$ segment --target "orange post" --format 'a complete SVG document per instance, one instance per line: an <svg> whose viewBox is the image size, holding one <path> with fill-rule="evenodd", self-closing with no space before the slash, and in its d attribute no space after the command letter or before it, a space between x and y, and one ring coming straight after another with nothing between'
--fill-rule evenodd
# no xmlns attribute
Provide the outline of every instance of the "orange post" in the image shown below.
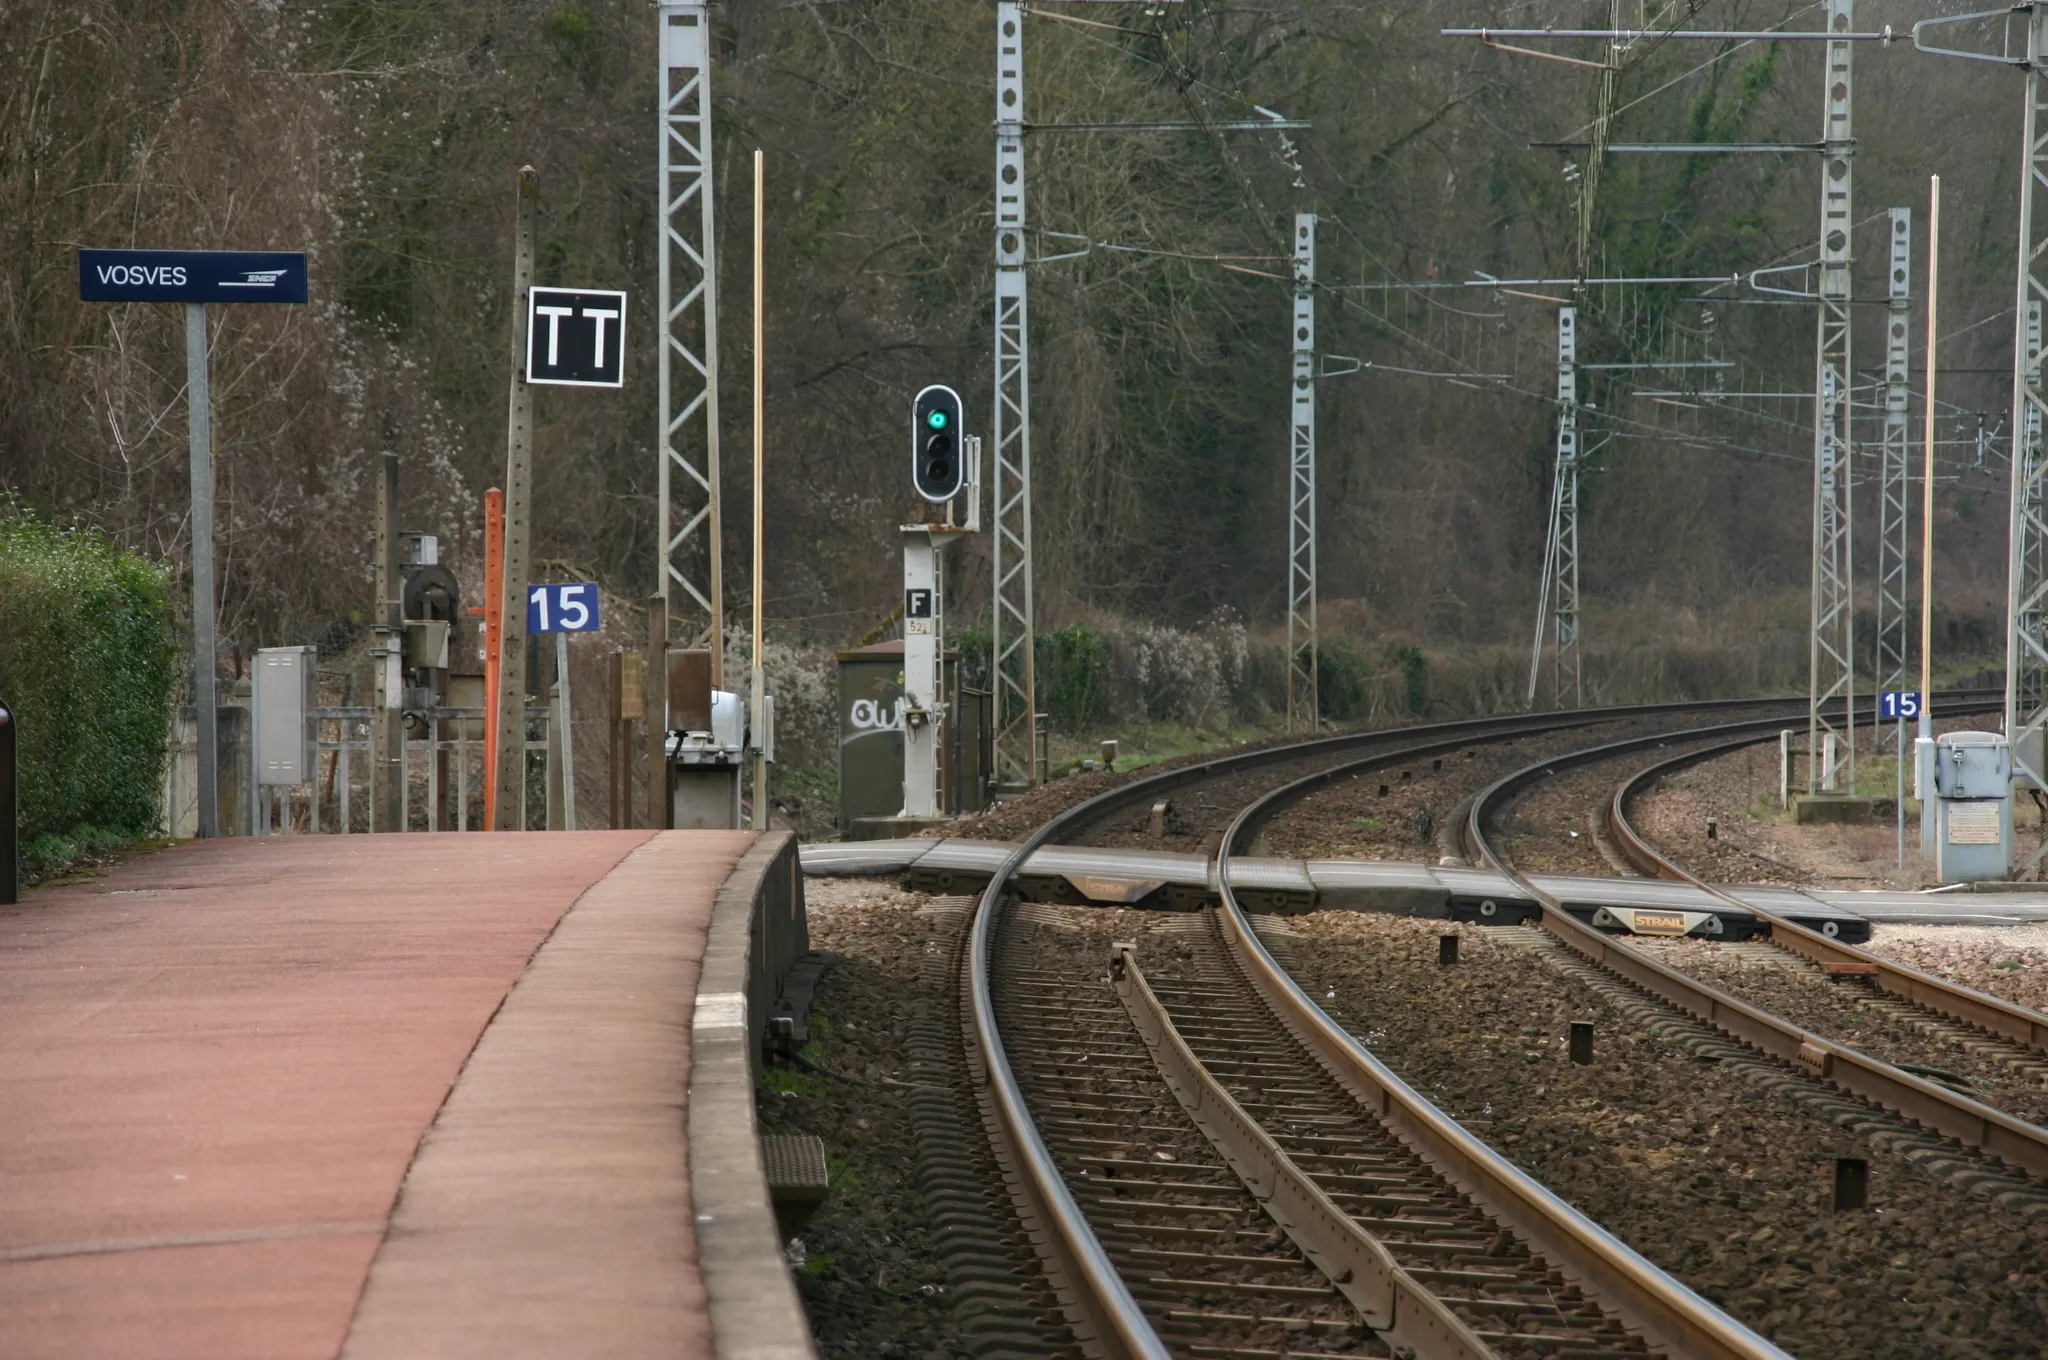
<svg viewBox="0 0 2048 1360"><path fill-rule="evenodd" d="M504 535L505 530L504 491L494 487L485 493L485 578L483 615L485 627L484 654L486 690L485 776L484 783L485 807L483 829L496 829L499 700L501 684L501 641L503 619Z"/></svg>

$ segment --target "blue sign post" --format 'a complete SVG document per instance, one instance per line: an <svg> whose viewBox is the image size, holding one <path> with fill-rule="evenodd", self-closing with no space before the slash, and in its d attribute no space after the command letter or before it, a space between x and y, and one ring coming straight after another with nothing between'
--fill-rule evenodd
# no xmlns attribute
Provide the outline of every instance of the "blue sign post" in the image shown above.
<svg viewBox="0 0 2048 1360"><path fill-rule="evenodd" d="M185 304L190 465L192 593L198 837L218 836L216 644L214 611L213 514L208 337L205 310L207 302L305 303L309 297L307 256L301 252L189 251L82 248L78 255L80 299L99 302L169 302Z"/></svg>
<svg viewBox="0 0 2048 1360"><path fill-rule="evenodd" d="M1897 847L1897 868L1902 871L1904 858L1905 724L1906 720L1921 717L1924 696L1917 692L1901 691L1885 691L1879 697L1879 717L1897 719L1895 750L1898 765L1895 791ZM1928 815L1923 807L1922 816Z"/></svg>
<svg viewBox="0 0 2048 1360"><path fill-rule="evenodd" d="M574 830L577 824L574 799L571 689L566 637L572 632L595 631L601 627L599 589L595 583L531 584L527 590L526 634L531 635L554 633L557 683L550 728L559 734L555 748L560 754L561 782L558 793L550 792L551 808L559 795L563 827Z"/></svg>

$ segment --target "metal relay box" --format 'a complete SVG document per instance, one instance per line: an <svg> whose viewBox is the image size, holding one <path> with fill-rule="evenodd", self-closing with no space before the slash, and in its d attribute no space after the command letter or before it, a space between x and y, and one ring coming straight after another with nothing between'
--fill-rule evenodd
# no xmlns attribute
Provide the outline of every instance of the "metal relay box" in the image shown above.
<svg viewBox="0 0 2048 1360"><path fill-rule="evenodd" d="M1931 773L1932 796L1923 807L1923 817L1931 817L1931 840L1938 878L1945 883L2002 879L2010 872L2012 833L2011 795L2012 765L2010 744L2002 734L1987 732L1954 732L1935 738Z"/></svg>
<svg viewBox="0 0 2048 1360"><path fill-rule="evenodd" d="M296 785L314 778L317 713L317 649L300 646L261 649L256 652L252 683L252 705L254 709L255 760L259 785Z"/></svg>

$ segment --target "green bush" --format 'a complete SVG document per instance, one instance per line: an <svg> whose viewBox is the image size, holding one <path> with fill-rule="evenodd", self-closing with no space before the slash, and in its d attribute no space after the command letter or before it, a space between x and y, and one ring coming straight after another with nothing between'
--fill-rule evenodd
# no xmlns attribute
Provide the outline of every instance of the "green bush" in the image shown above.
<svg viewBox="0 0 2048 1360"><path fill-rule="evenodd" d="M1370 696L1370 683L1375 673L1372 660L1351 643L1339 639L1318 650L1316 659L1318 700L1322 718L1340 724L1354 721L1366 715Z"/></svg>
<svg viewBox="0 0 2048 1360"><path fill-rule="evenodd" d="M94 529L52 527L19 506L0 501L0 698L17 714L20 830L25 844L49 837L77 839L76 831L97 828L87 839L101 839L110 831L141 835L157 828L158 798L167 744L176 655L166 580L161 569L119 548Z"/></svg>
<svg viewBox="0 0 2048 1360"><path fill-rule="evenodd" d="M1107 674L1109 655L1105 643L1085 625L1075 624L1054 632L1038 634L1035 639L1035 674L1037 705L1058 726L1067 731L1085 730L1103 712L1103 683Z"/></svg>
<svg viewBox="0 0 2048 1360"><path fill-rule="evenodd" d="M1391 657L1404 675L1407 706L1412 714L1424 713L1428 703L1427 662L1421 648L1410 643L1391 648Z"/></svg>

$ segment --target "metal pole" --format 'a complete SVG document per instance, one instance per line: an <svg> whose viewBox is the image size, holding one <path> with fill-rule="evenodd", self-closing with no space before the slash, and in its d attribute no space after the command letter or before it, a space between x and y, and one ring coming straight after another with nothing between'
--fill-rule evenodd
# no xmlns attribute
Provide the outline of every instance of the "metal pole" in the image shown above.
<svg viewBox="0 0 2048 1360"><path fill-rule="evenodd" d="M1909 646L1908 578L1910 469L1909 366L1911 209L1894 207L1889 214L1890 260L1884 407L1882 432L1877 587L1876 693L1903 691Z"/></svg>
<svg viewBox="0 0 2048 1360"><path fill-rule="evenodd" d="M1845 36L1852 28L1853 0L1828 0L1819 261L1814 494L1809 705L1809 794L1843 785L1854 790L1854 634L1851 537L1850 330L1853 135L1851 113L1853 43Z"/></svg>
<svg viewBox="0 0 2048 1360"><path fill-rule="evenodd" d="M186 308L186 349L190 462L192 613L196 748L197 835L201 838L219 837L215 595L213 549L213 495L208 330L204 303L187 303Z"/></svg>
<svg viewBox="0 0 2048 1360"><path fill-rule="evenodd" d="M578 830L575 784L575 763L573 747L573 712L569 662L566 633L558 632L555 636L555 659L558 678L560 736L557 746L560 756L561 803L564 830Z"/></svg>
<svg viewBox="0 0 2048 1360"><path fill-rule="evenodd" d="M768 830L768 763L765 742L767 727L763 658L765 613L764 429L765 419L765 298L764 265L765 238L764 157L758 148L754 154L753 352L753 509L752 662L750 678L750 701L753 713L753 825L756 830Z"/></svg>
<svg viewBox="0 0 2048 1360"><path fill-rule="evenodd" d="M994 511L992 641L995 767L999 784L1013 790L1037 784L1041 777L1035 718L1035 664L1030 470L1029 361L1025 218L1023 5L1017 0L997 0L996 80L994 394L992 425L994 448Z"/></svg>
<svg viewBox="0 0 2048 1360"><path fill-rule="evenodd" d="M525 379L528 297L533 284L538 183L536 170L531 165L520 169L517 183L511 341L500 634L496 830L526 829L523 814L527 741L525 715L526 636L525 625L531 530L532 391Z"/></svg>
<svg viewBox="0 0 2048 1360"><path fill-rule="evenodd" d="M1288 731L1317 730L1319 724L1317 558L1316 532L1315 399L1316 362L1314 329L1315 213L1296 213L1293 276L1292 374L1290 421L1288 643Z"/></svg>
<svg viewBox="0 0 2048 1360"><path fill-rule="evenodd" d="M1904 716L1898 717L1895 745L1896 766L1895 777L1895 809L1897 852L1897 868L1903 872L1905 837L1905 814L1904 809L1906 749L1904 745L1905 733Z"/></svg>
<svg viewBox="0 0 2048 1360"><path fill-rule="evenodd" d="M484 609L485 708L482 752L482 781L483 815L480 830L495 830L498 780L500 693L503 682L502 667L502 618L505 599L503 550L504 538L504 492L492 487L485 494L485 566Z"/></svg>
<svg viewBox="0 0 2048 1360"><path fill-rule="evenodd" d="M372 723L373 749L371 815L373 831L400 832L406 830L406 801L402 658L403 638L401 571L398 564L399 460L395 451L382 453L378 501L377 559L375 573L377 632L380 643L378 659L378 713Z"/></svg>
<svg viewBox="0 0 2048 1360"><path fill-rule="evenodd" d="M658 596L666 605L667 628L677 629L686 609L671 587L678 587L706 616L703 631L692 644L710 647L713 688L723 686L722 541L719 446L719 375L709 9L704 0L659 4L658 215L662 241L658 254L660 348L658 358ZM686 434L701 422L702 464L691 461ZM660 667L648 672L651 687L663 684ZM657 816L652 824L666 827L666 816Z"/></svg>

